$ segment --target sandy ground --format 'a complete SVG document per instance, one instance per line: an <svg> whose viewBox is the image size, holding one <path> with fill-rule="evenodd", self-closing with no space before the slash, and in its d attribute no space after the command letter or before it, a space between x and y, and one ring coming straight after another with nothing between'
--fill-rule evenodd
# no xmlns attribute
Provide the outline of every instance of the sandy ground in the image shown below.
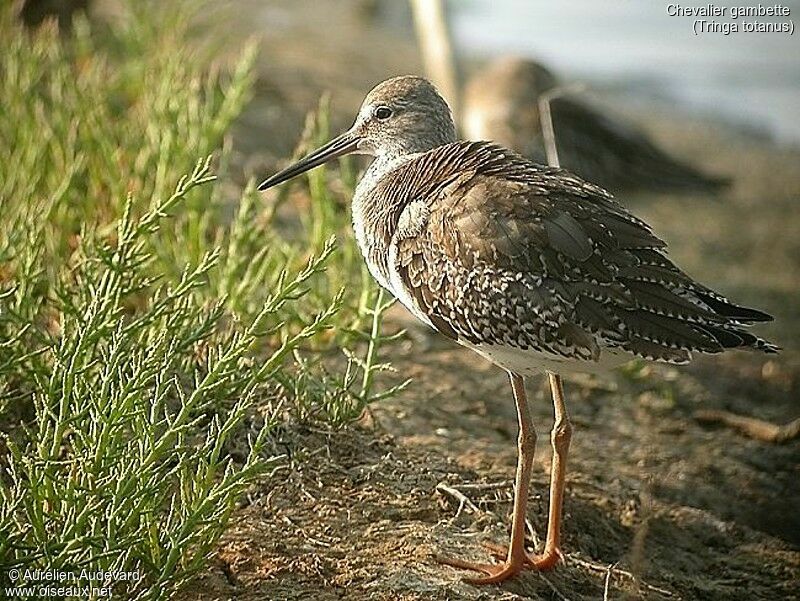
<svg viewBox="0 0 800 601"><path fill-rule="evenodd" d="M782 424L800 416L800 363L800 236L800 153L718 124L697 122L666 107L628 107L615 101L614 109L643 124L662 144L687 160L734 178L733 188L718 197L640 197L622 199L670 243L672 257L690 273L739 300L772 312L777 320L759 331L787 349L775 358L747 353L700 359L689 367L641 366L598 378L567 379L567 402L575 424L565 505L564 564L549 574L529 573L501 587L476 587L460 582L464 573L436 564L436 554L490 559L481 542L506 542L516 450L514 409L505 375L480 359L417 327L399 307L394 311L391 327L409 327L410 337L390 357L402 376L415 380L401 396L378 405L356 427L335 434L302 428L282 433L276 446L290 457L289 463L255 490L237 512L212 567L185 593L185 599L378 599L397 600L570 599L800 599L800 440L778 445L753 440L732 429L703 425L693 417L696 409L724 409ZM335 123L345 124L366 88L387 76L419 69L411 41L364 28L361 8L343 12L324 3L312 21L298 24L292 4L300 10L310 2L277 2L265 32L257 97L241 123L236 143L243 173L261 175L291 150L305 114L323 88L334 90ZM545 536L551 407L545 381L541 377L528 383L540 438L528 514L532 548ZM313 50L325 60L308 61L308 39L320 40ZM338 31L336 43L319 31Z"/></svg>
<svg viewBox="0 0 800 601"><path fill-rule="evenodd" d="M602 599L607 577L610 599L798 599L800 524L794 506L798 496L798 444L772 445L750 440L728 429L706 429L691 417L696 407L725 407L779 420L796 409L789 400L798 396L797 365L736 357L721 361L703 361L689 369L649 368L636 375L566 381L575 426L565 509L565 564L548 574L530 573L502 587L477 588L460 582L461 572L436 564L436 554L489 559L481 541L506 541L516 449L514 412L504 375L471 355L437 342L420 357L419 343L410 344L394 363L415 381L402 397L378 406L360 427L334 434L304 430L284 433L280 446L292 461L254 493L250 504L237 512L234 526L224 539L215 565L191 591L206 599ZM529 382L540 439L529 510L531 547L545 535L549 451L545 434L551 423L549 400L543 379ZM461 491L467 499L462 507L452 491Z"/></svg>

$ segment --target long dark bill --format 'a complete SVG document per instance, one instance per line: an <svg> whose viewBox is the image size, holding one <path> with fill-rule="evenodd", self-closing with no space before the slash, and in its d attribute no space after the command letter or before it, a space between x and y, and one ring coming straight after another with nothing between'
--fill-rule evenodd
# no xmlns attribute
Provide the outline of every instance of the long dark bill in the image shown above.
<svg viewBox="0 0 800 601"><path fill-rule="evenodd" d="M346 132L301 159L292 165L284 169L265 180L257 188L262 191L293 178L309 170L333 159L355 151L358 146L359 138L350 132Z"/></svg>

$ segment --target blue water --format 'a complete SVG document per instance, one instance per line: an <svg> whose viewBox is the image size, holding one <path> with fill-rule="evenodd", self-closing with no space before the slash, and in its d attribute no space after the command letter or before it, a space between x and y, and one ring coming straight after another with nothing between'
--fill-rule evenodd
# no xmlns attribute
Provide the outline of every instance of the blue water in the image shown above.
<svg viewBox="0 0 800 601"><path fill-rule="evenodd" d="M689 112L711 113L764 129L779 141L795 145L800 144L800 34L772 33L707 33L695 36L692 31L693 18L667 15L668 0L570 0L566 2L535 0L457 0L449 3L453 33L459 55L490 56L510 53L537 58L567 79L618 84L636 94L645 90L675 101ZM744 17L737 21L777 22L791 20L800 26L800 0L789 0L781 3L792 11L790 18ZM739 3L716 2L716 6L754 5L745 0ZM683 6L704 6L704 2L674 2ZM729 18L714 18L718 22L734 22Z"/></svg>

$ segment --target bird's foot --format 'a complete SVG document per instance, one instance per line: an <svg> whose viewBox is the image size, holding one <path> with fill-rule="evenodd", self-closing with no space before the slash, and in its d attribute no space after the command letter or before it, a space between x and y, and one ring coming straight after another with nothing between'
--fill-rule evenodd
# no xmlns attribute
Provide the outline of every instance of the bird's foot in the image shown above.
<svg viewBox="0 0 800 601"><path fill-rule="evenodd" d="M455 568L479 572L483 572L486 576L463 578L464 582L475 585L490 584L497 584L509 579L519 574L525 567L525 563L521 561L515 562L510 562L506 561L498 564L474 562L467 561L455 558L439 557L436 559L441 563Z"/></svg>
<svg viewBox="0 0 800 601"><path fill-rule="evenodd" d="M554 569L557 564L563 561L563 555L559 549L554 549L554 550L537 555L526 555L526 566L539 571L548 571Z"/></svg>
<svg viewBox="0 0 800 601"><path fill-rule="evenodd" d="M507 549L503 546L491 543L484 544L492 555L501 561L501 563L490 563L472 562L454 558L437 557L437 561L443 564L460 569L482 572L487 576L472 578L465 578L464 581L471 584L496 584L516 576L525 569L545 571L552 570L563 557L561 551L557 548L539 555L533 555L525 554L518 559L507 559Z"/></svg>
<svg viewBox="0 0 800 601"><path fill-rule="evenodd" d="M552 569L561 561L563 561L563 554L559 548L554 548L537 555L525 554L523 562L526 568L542 571L548 571ZM484 545L491 554L497 559L502 560L506 560L508 552L505 546L494 543L484 543Z"/></svg>

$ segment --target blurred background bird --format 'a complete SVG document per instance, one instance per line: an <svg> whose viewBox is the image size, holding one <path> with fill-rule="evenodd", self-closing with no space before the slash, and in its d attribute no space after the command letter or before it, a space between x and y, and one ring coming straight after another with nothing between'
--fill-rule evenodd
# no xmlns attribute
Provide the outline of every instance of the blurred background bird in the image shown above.
<svg viewBox="0 0 800 601"><path fill-rule="evenodd" d="M546 93L556 93L549 103L556 144L561 165L588 180L614 192L639 190L664 192L687 191L715 192L729 184L727 178L707 174L665 152L642 131L624 119L610 115L570 95L558 95L559 81L551 71L534 60L514 57L501 57L476 73L466 84L463 102L463 129L466 138L492 140L515 150L538 163L547 163L539 102Z"/></svg>

